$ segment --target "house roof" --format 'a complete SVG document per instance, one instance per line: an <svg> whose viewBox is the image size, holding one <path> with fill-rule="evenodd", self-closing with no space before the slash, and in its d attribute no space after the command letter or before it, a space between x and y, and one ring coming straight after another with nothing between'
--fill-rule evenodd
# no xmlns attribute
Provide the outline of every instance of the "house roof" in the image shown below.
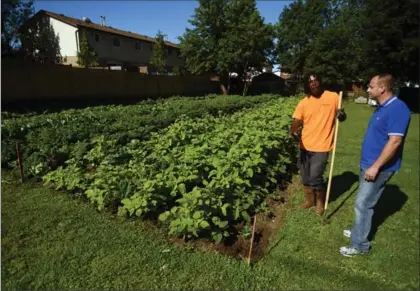
<svg viewBox="0 0 420 291"><path fill-rule="evenodd" d="M59 14L44 10L40 10L36 15L45 15L58 20L69 25L76 27L81 27L93 29L100 31L122 36L140 40L151 42L156 42L156 39L154 38L139 34L114 28L109 26L104 26L92 22L88 22L81 19L80 20L75 18L69 17L62 14ZM166 46L167 45L175 48L179 48L179 45L175 44L171 42L165 41Z"/></svg>

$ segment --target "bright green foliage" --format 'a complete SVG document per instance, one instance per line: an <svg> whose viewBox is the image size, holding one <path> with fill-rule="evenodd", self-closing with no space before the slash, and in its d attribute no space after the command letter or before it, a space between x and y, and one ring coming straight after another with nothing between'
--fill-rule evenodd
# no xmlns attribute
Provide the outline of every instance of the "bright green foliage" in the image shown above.
<svg viewBox="0 0 420 291"><path fill-rule="evenodd" d="M320 31L327 25L325 17L328 6L325 0L306 1L299 0L284 8L280 15L277 30L277 34L278 40L277 47L280 66L284 70L289 70L301 77L304 72L306 59L312 52L311 46Z"/></svg>
<svg viewBox="0 0 420 291"><path fill-rule="evenodd" d="M150 62L154 67L156 70L158 74L162 74L166 73L166 62L167 52L166 45L164 39L165 35L160 31L159 30L156 36L156 41L153 45L153 49L151 58Z"/></svg>
<svg viewBox="0 0 420 291"><path fill-rule="evenodd" d="M20 36L19 28L32 16L34 12L33 1L9 0L1 2L1 46L2 56L14 55L18 52Z"/></svg>
<svg viewBox="0 0 420 291"><path fill-rule="evenodd" d="M378 226L373 243L373 248L368 256L350 259L339 255L338 248L349 244L349 239L342 236L342 230L351 226L354 220L354 207L358 186L360 144L373 109L368 106L350 103L345 105L349 119L340 125L332 179L332 189L327 215L328 223L320 223L321 219L311 211L299 211L295 208L304 201L304 194L299 185L299 177L295 176L284 212L285 218L283 226L272 233L264 256L248 266L246 257L238 260L228 255L214 254L213 248L201 243L193 243L179 247L167 239L164 229L151 227L150 223L132 219L126 221L113 216L94 213L92 207L28 180L23 185L19 181L18 171L2 171L2 232L2 290L350 290L419 290L420 259L419 254L419 164L419 114L413 114L404 149L402 169L389 182L377 206L374 224ZM243 228L241 233L248 241L251 237L252 223Z"/></svg>
<svg viewBox="0 0 420 291"><path fill-rule="evenodd" d="M398 1L386 0L371 0L365 2L366 8L365 17L363 21L363 40L362 44L365 76L369 78L374 74L385 72L390 72L396 76L397 80L419 82L419 51L420 47L419 28L419 1L413 0Z"/></svg>
<svg viewBox="0 0 420 291"><path fill-rule="evenodd" d="M75 195L82 195L95 204L98 210L111 209L121 215L158 218L168 224L171 235L209 237L218 242L232 234L232 226L242 221L248 221L254 213L267 210L264 200L274 189L279 181L288 177L286 172L296 155L296 145L287 134L292 112L299 99L293 98L282 98L272 95L250 97L234 96L210 96L203 98L177 98L131 106L107 106L3 120L2 154L4 162L13 163L15 141L21 141L25 167L31 175L41 176L46 183L52 183L56 189L66 190Z"/></svg>
<svg viewBox="0 0 420 291"><path fill-rule="evenodd" d="M133 140L125 146L116 147L114 142L103 137L95 139L93 148L80 159L72 159L67 162L67 167L61 167L45 176L44 181L55 183L57 187L85 194L100 210L121 203L118 210L119 215L144 217L152 216L168 223L171 234L180 235L185 237L210 236L217 242L230 235L232 224L242 221L249 221L251 215L259 209L265 198L286 175L286 171L296 155L294 142L287 134L291 119L291 114L298 100L294 98L274 100L253 109L246 109L228 116L216 116L206 115L200 118L180 117L177 122L162 130L151 134L151 138L145 141ZM83 171L74 171L81 167Z"/></svg>
<svg viewBox="0 0 420 291"><path fill-rule="evenodd" d="M34 62L44 64L60 64L63 60L61 54L59 35L55 31L48 17L44 17L35 19L29 24L22 29L22 33L20 34L21 48L21 52L23 55L24 59Z"/></svg>
<svg viewBox="0 0 420 291"><path fill-rule="evenodd" d="M344 85L346 81L351 83L352 79L361 77L361 68L364 66L359 61L361 54L361 35L360 35L363 17L363 8L358 5L357 1L343 1L331 1L328 10L328 25L318 33L311 45L311 51L304 63L304 73L311 71L322 72L323 81L328 84L339 84Z"/></svg>
<svg viewBox="0 0 420 291"><path fill-rule="evenodd" d="M92 67L98 65L98 58L97 54L92 46L89 42L87 35L87 31L81 30L80 35L80 49L77 53L77 64L86 68Z"/></svg>
<svg viewBox="0 0 420 291"><path fill-rule="evenodd" d="M174 76L182 76L189 75L189 73L185 66L183 65L181 66L174 66L172 72Z"/></svg>
<svg viewBox="0 0 420 291"><path fill-rule="evenodd" d="M247 98L239 96L218 96L212 95L205 97L176 97L165 100L153 101L146 101L134 106L101 106L77 110L68 110L58 113L46 114L16 118L8 118L9 114L3 114L2 129L2 142L1 146L2 166L14 166L17 160L15 148L16 142L20 143L24 165L25 175L34 175L41 176L51 169L61 165L67 160L74 157L78 159L88 152L93 146L91 140L98 136L104 136L106 140L116 141L116 145L124 145L133 139L142 140L148 139L151 133L169 125L182 115L197 117L207 113L214 115L225 113L232 113L243 108L251 107L256 104L279 97L271 95L254 96Z"/></svg>
<svg viewBox="0 0 420 291"><path fill-rule="evenodd" d="M363 78L367 81L374 75L379 73L390 72L399 80L408 81L418 81L419 51L419 6L418 1L412 0L403 1L383 0L321 0L305 1L299 0L286 7L280 15L277 30L278 43L277 48L278 60L282 69L296 74L300 77L309 71L315 71L321 74L327 83L336 84L358 78Z"/></svg>
<svg viewBox="0 0 420 291"><path fill-rule="evenodd" d="M255 0L239 0L235 1L229 0L200 0L194 15L190 22L193 28L191 29L187 28L185 34L180 38L181 54L185 59L188 70L194 74L206 73L209 72L216 73L222 77L221 82L222 89L225 94L229 92L228 72L236 72L241 78L252 68L261 68L263 64L266 60L273 45L271 26L265 25L257 9Z"/></svg>

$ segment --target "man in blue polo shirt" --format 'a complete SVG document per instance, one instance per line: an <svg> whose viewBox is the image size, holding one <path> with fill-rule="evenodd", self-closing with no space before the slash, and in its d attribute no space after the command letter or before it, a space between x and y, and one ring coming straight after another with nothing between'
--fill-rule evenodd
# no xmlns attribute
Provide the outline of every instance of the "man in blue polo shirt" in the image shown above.
<svg viewBox="0 0 420 291"><path fill-rule="evenodd" d="M355 220L351 230L344 230L344 235L351 238L351 245L346 247L340 247L340 253L344 256L351 257L368 253L371 245L368 238L371 229L373 210L383 192L385 185L400 168L404 143L411 117L410 111L404 102L400 100L394 95L393 88L393 77L389 74L382 74L372 78L369 85L368 91L370 98L378 101L379 105L370 120L362 145L360 165L359 188L355 203Z"/></svg>

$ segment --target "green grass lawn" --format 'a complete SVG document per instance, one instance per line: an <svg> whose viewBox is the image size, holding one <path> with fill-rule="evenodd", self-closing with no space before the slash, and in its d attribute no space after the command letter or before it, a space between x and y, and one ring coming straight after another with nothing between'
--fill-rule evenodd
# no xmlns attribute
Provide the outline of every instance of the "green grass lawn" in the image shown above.
<svg viewBox="0 0 420 291"><path fill-rule="evenodd" d="M2 173L2 289L6 290L113 289L172 289L214 290L243 289L287 289L337 289L419 289L419 115L413 115L401 171L391 180L380 201L375 219L376 230L371 253L367 256L351 258L342 257L338 251L339 247L347 245L349 240L342 236L342 230L350 227L353 221L353 207L358 185L358 167L360 146L372 109L364 105L345 104L348 120L340 124L331 197L327 215L329 223L325 224L311 211L294 210L303 200L303 193L300 188L290 197L291 209L287 210L285 225L272 238L269 253L250 268L245 261L240 261L218 254L198 252L173 246L166 242L166 233L138 220L126 220L96 212L92 205L30 182L19 185L15 174Z"/></svg>

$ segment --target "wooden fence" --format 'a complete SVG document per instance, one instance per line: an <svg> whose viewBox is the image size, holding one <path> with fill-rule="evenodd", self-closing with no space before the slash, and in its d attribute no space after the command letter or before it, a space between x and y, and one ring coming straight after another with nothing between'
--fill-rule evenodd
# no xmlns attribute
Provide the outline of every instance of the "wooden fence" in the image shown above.
<svg viewBox="0 0 420 291"><path fill-rule="evenodd" d="M197 96L219 92L219 84L204 76L160 76L109 70L102 70L84 69L61 65L41 65L8 60L2 62L2 95L2 105L22 101L29 101L33 102L69 100L73 101L90 99L99 101L110 98L133 99L140 101L144 99L179 95L186 96Z"/></svg>

